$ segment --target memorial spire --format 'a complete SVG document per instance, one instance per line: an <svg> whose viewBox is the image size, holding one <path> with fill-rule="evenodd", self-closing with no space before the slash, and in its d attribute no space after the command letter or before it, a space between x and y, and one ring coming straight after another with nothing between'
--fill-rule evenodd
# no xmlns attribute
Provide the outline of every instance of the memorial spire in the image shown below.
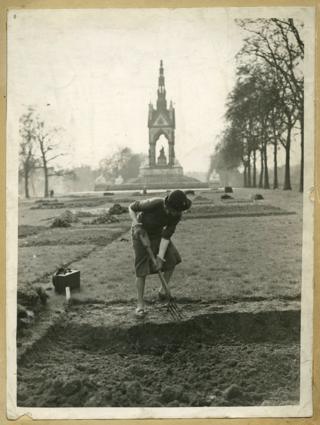
<svg viewBox="0 0 320 425"><path fill-rule="evenodd" d="M163 62L161 59L160 64L159 74L158 85L158 94L157 105L157 109L166 109L167 107L166 96L165 83L164 70L163 66Z"/></svg>

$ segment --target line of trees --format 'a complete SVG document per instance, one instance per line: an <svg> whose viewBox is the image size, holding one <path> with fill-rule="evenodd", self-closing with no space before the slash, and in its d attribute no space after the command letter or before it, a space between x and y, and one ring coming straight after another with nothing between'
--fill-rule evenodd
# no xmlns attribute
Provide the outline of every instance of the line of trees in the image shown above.
<svg viewBox="0 0 320 425"><path fill-rule="evenodd" d="M270 188L269 173L270 162L273 162L273 189L279 188L278 167L278 153L280 149L284 149L285 157L285 170L283 190L291 190L290 165L290 156L292 145L296 141L298 133L300 141L300 179L299 190L303 192L304 156L304 82L303 71L304 45L301 35L303 24L292 19L247 19L237 20L238 25L249 33L237 57L236 83L228 98L226 108L226 126L220 137L211 161L211 169L233 169L243 165L244 187L257 187ZM272 159L268 158L272 151Z"/></svg>
<svg viewBox="0 0 320 425"><path fill-rule="evenodd" d="M64 170L55 170L52 164L55 160L64 154L59 150L60 138L62 129L55 127L49 127L41 117L34 107L29 106L26 112L22 114L19 120L20 146L19 144L19 175L24 181L24 190L26 199L30 197L29 184L32 173L37 169L42 169L44 174L44 197L49 197L49 178L54 175L64 175Z"/></svg>

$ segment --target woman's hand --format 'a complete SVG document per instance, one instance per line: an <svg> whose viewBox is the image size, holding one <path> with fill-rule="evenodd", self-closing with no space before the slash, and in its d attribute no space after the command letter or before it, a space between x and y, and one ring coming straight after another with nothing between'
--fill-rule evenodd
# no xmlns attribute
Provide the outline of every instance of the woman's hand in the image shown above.
<svg viewBox="0 0 320 425"><path fill-rule="evenodd" d="M158 271L162 270L162 268L164 264L165 260L164 260L158 256L156 258L156 270Z"/></svg>

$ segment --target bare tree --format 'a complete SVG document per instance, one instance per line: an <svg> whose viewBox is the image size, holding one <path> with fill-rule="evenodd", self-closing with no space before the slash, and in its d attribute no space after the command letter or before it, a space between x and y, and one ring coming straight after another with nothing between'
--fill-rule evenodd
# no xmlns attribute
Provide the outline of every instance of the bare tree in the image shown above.
<svg viewBox="0 0 320 425"><path fill-rule="evenodd" d="M36 143L34 121L34 111L30 106L25 114L20 116L19 123L20 126L19 131L21 138L19 148L19 160L20 164L19 169L19 174L23 177L24 181L24 187L25 197L28 198L30 197L29 188L29 180L32 173L37 166L38 162L36 155Z"/></svg>
<svg viewBox="0 0 320 425"><path fill-rule="evenodd" d="M51 128L46 126L44 121L37 115L35 118L35 137L38 143L40 154L41 162L44 174L44 197L49 197L49 177L55 175L63 175L63 171L56 171L50 174L50 164L56 159L64 155L63 153L59 152L59 141L58 137L62 130L63 129L55 127Z"/></svg>

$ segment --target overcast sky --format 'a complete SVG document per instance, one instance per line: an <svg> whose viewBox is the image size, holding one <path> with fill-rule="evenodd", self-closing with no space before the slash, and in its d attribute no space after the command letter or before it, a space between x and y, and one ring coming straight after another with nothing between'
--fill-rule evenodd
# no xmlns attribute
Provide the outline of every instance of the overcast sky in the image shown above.
<svg viewBox="0 0 320 425"><path fill-rule="evenodd" d="M8 139L10 143L18 143L18 118L28 104L35 105L45 117L48 123L65 129L63 140L63 150L68 153L62 160L62 166L75 166L83 164L97 166L100 160L122 146L128 146L135 152L148 152L148 133L147 122L149 101L156 103L156 96L160 59L163 60L168 103L171 99L176 109L176 157L186 171L206 171L209 163L209 155L213 150L216 137L223 128L226 97L234 85L235 71L235 55L240 48L245 34L234 22L241 9L166 9L123 10L18 10L9 15L8 78ZM248 9L242 9L242 17L248 16Z"/></svg>

